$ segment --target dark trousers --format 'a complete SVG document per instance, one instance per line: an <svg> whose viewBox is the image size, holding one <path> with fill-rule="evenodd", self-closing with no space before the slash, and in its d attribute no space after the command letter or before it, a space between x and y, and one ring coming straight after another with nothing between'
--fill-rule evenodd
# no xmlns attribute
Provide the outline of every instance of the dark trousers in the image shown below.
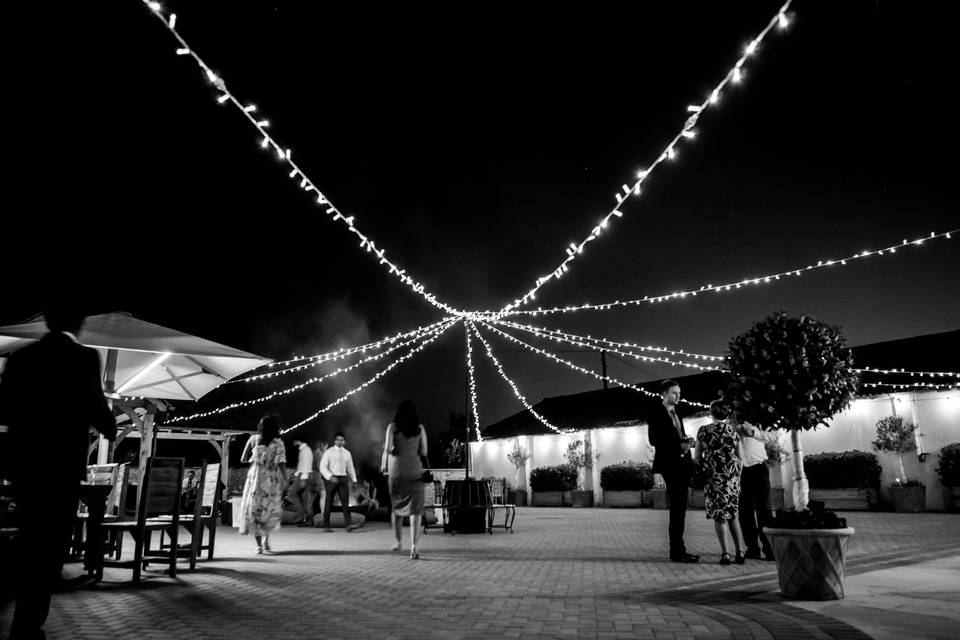
<svg viewBox="0 0 960 640"><path fill-rule="evenodd" d="M57 587L72 537L79 497L79 480L63 480L62 484L45 488L31 486L25 491L17 493L17 512L20 531L17 540L17 583L14 590L17 600L11 634L11 639L44 638L43 626L47 618L53 590Z"/></svg>
<svg viewBox="0 0 960 640"><path fill-rule="evenodd" d="M741 488L739 504L739 520L747 551L759 551L762 544L763 554L772 555L772 550L768 540L761 530L770 522L771 516L769 494L770 488L768 470L765 464L761 463L743 468L741 476Z"/></svg>
<svg viewBox="0 0 960 640"><path fill-rule="evenodd" d="M665 472L660 472L666 485L666 490L669 506L669 541L671 558L685 554L686 550L683 538L685 526L685 517L688 500L688 487L691 475L691 465L685 464Z"/></svg>
<svg viewBox="0 0 960 640"><path fill-rule="evenodd" d="M314 481L312 477L306 479L298 478L298 487L296 491L296 496L299 503L303 510L303 520L311 524L314 510L313 505L315 500Z"/></svg>
<svg viewBox="0 0 960 640"><path fill-rule="evenodd" d="M329 527L334 494L335 492L339 495L340 501L344 516L345 525L350 527L351 519L349 505L349 478L346 476L333 476L328 480L325 479L325 484L326 494L324 503L323 522L323 527Z"/></svg>

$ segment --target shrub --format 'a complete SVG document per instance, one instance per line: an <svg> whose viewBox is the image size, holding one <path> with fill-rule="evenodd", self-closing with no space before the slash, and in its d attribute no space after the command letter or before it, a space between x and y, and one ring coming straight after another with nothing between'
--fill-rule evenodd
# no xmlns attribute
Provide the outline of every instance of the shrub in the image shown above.
<svg viewBox="0 0 960 640"><path fill-rule="evenodd" d="M601 488L606 491L634 491L649 490L653 488L654 480L651 466L646 463L639 463L632 461L625 461L620 463L607 466L601 469L600 476Z"/></svg>
<svg viewBox="0 0 960 640"><path fill-rule="evenodd" d="M577 471L572 465L566 464L552 466L540 467L533 470L530 475L530 482L532 491L536 492L555 491L567 491L575 489L577 485Z"/></svg>
<svg viewBox="0 0 960 640"><path fill-rule="evenodd" d="M939 476L942 485L946 487L960 487L960 442L956 442L945 446L940 450L940 455L938 465L936 470Z"/></svg>
<svg viewBox="0 0 960 640"><path fill-rule="evenodd" d="M892 415L880 419L876 424L877 430L877 439L871 443L876 450L897 454L899 471L898 481L908 483L903 463L902 454L916 449L915 434L916 426L901 416Z"/></svg>
<svg viewBox="0 0 960 640"><path fill-rule="evenodd" d="M804 457L804 467L811 488L822 489L855 488L865 489L869 488L878 489L880 482L881 468L874 453L855 451L845 452L828 452Z"/></svg>

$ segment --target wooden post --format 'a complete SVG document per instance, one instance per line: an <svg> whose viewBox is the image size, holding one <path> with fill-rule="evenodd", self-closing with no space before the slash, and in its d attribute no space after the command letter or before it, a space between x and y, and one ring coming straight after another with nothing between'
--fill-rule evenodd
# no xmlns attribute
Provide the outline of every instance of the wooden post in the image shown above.
<svg viewBox="0 0 960 640"><path fill-rule="evenodd" d="M113 400L110 396L114 395L115 389L115 377L118 353L116 349L108 349L105 365L103 385L105 394L107 394L107 403L112 414L114 406ZM114 447L103 435L98 435L98 442L97 464L107 464L113 459Z"/></svg>
<svg viewBox="0 0 960 640"><path fill-rule="evenodd" d="M140 424L140 430L141 434L137 492L138 505L140 502L141 491L145 475L145 471L148 459L152 456L153 451L154 431L154 420L156 408L152 404L147 407L147 411Z"/></svg>

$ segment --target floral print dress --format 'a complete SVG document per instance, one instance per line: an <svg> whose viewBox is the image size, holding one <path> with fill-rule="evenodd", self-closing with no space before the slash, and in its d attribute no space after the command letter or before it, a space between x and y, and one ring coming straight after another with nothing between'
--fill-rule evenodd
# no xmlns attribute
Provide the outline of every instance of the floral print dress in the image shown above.
<svg viewBox="0 0 960 640"><path fill-rule="evenodd" d="M729 520L738 517L740 488L741 462L736 454L739 438L734 428L726 422L721 422L703 426L698 432L697 439L702 445L704 452L702 462L705 478L706 518L715 520L720 519Z"/></svg>
<svg viewBox="0 0 960 640"><path fill-rule="evenodd" d="M280 527L282 511L282 492L286 485L286 479L282 477L280 466L286 463L284 443L278 437L265 446L259 442L260 435L253 435L248 445L252 447L251 462L247 476L240 508L242 516L239 531L241 535L247 535L251 533L256 536L267 535Z"/></svg>

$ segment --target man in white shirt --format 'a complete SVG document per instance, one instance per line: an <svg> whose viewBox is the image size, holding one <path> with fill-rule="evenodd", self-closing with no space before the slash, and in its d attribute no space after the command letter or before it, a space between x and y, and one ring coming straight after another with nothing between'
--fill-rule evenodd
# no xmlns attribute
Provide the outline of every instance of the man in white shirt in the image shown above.
<svg viewBox="0 0 960 640"><path fill-rule="evenodd" d="M320 465L320 472L324 480L326 493L324 502L323 519L323 527L325 532L330 532L330 516L334 493L338 493L343 513L347 531L353 531L350 513L350 495L351 483L356 483L357 479L351 455L349 451L345 449L345 436L341 433L336 433L334 440L334 446L330 447L323 455Z"/></svg>
<svg viewBox="0 0 960 640"><path fill-rule="evenodd" d="M302 440L295 438L294 443L298 448L298 454L296 475L297 477L296 494L303 510L303 519L297 526L312 526L313 518L313 502L315 497L313 473L313 452L309 444Z"/></svg>
<svg viewBox="0 0 960 640"><path fill-rule="evenodd" d="M741 438L741 455L743 463L741 478L739 509L739 520L746 547L745 558L760 559L762 545L763 559L774 560L771 545L761 529L770 521L771 515L769 496L770 486L767 465L766 439L763 431L746 422L734 423Z"/></svg>

